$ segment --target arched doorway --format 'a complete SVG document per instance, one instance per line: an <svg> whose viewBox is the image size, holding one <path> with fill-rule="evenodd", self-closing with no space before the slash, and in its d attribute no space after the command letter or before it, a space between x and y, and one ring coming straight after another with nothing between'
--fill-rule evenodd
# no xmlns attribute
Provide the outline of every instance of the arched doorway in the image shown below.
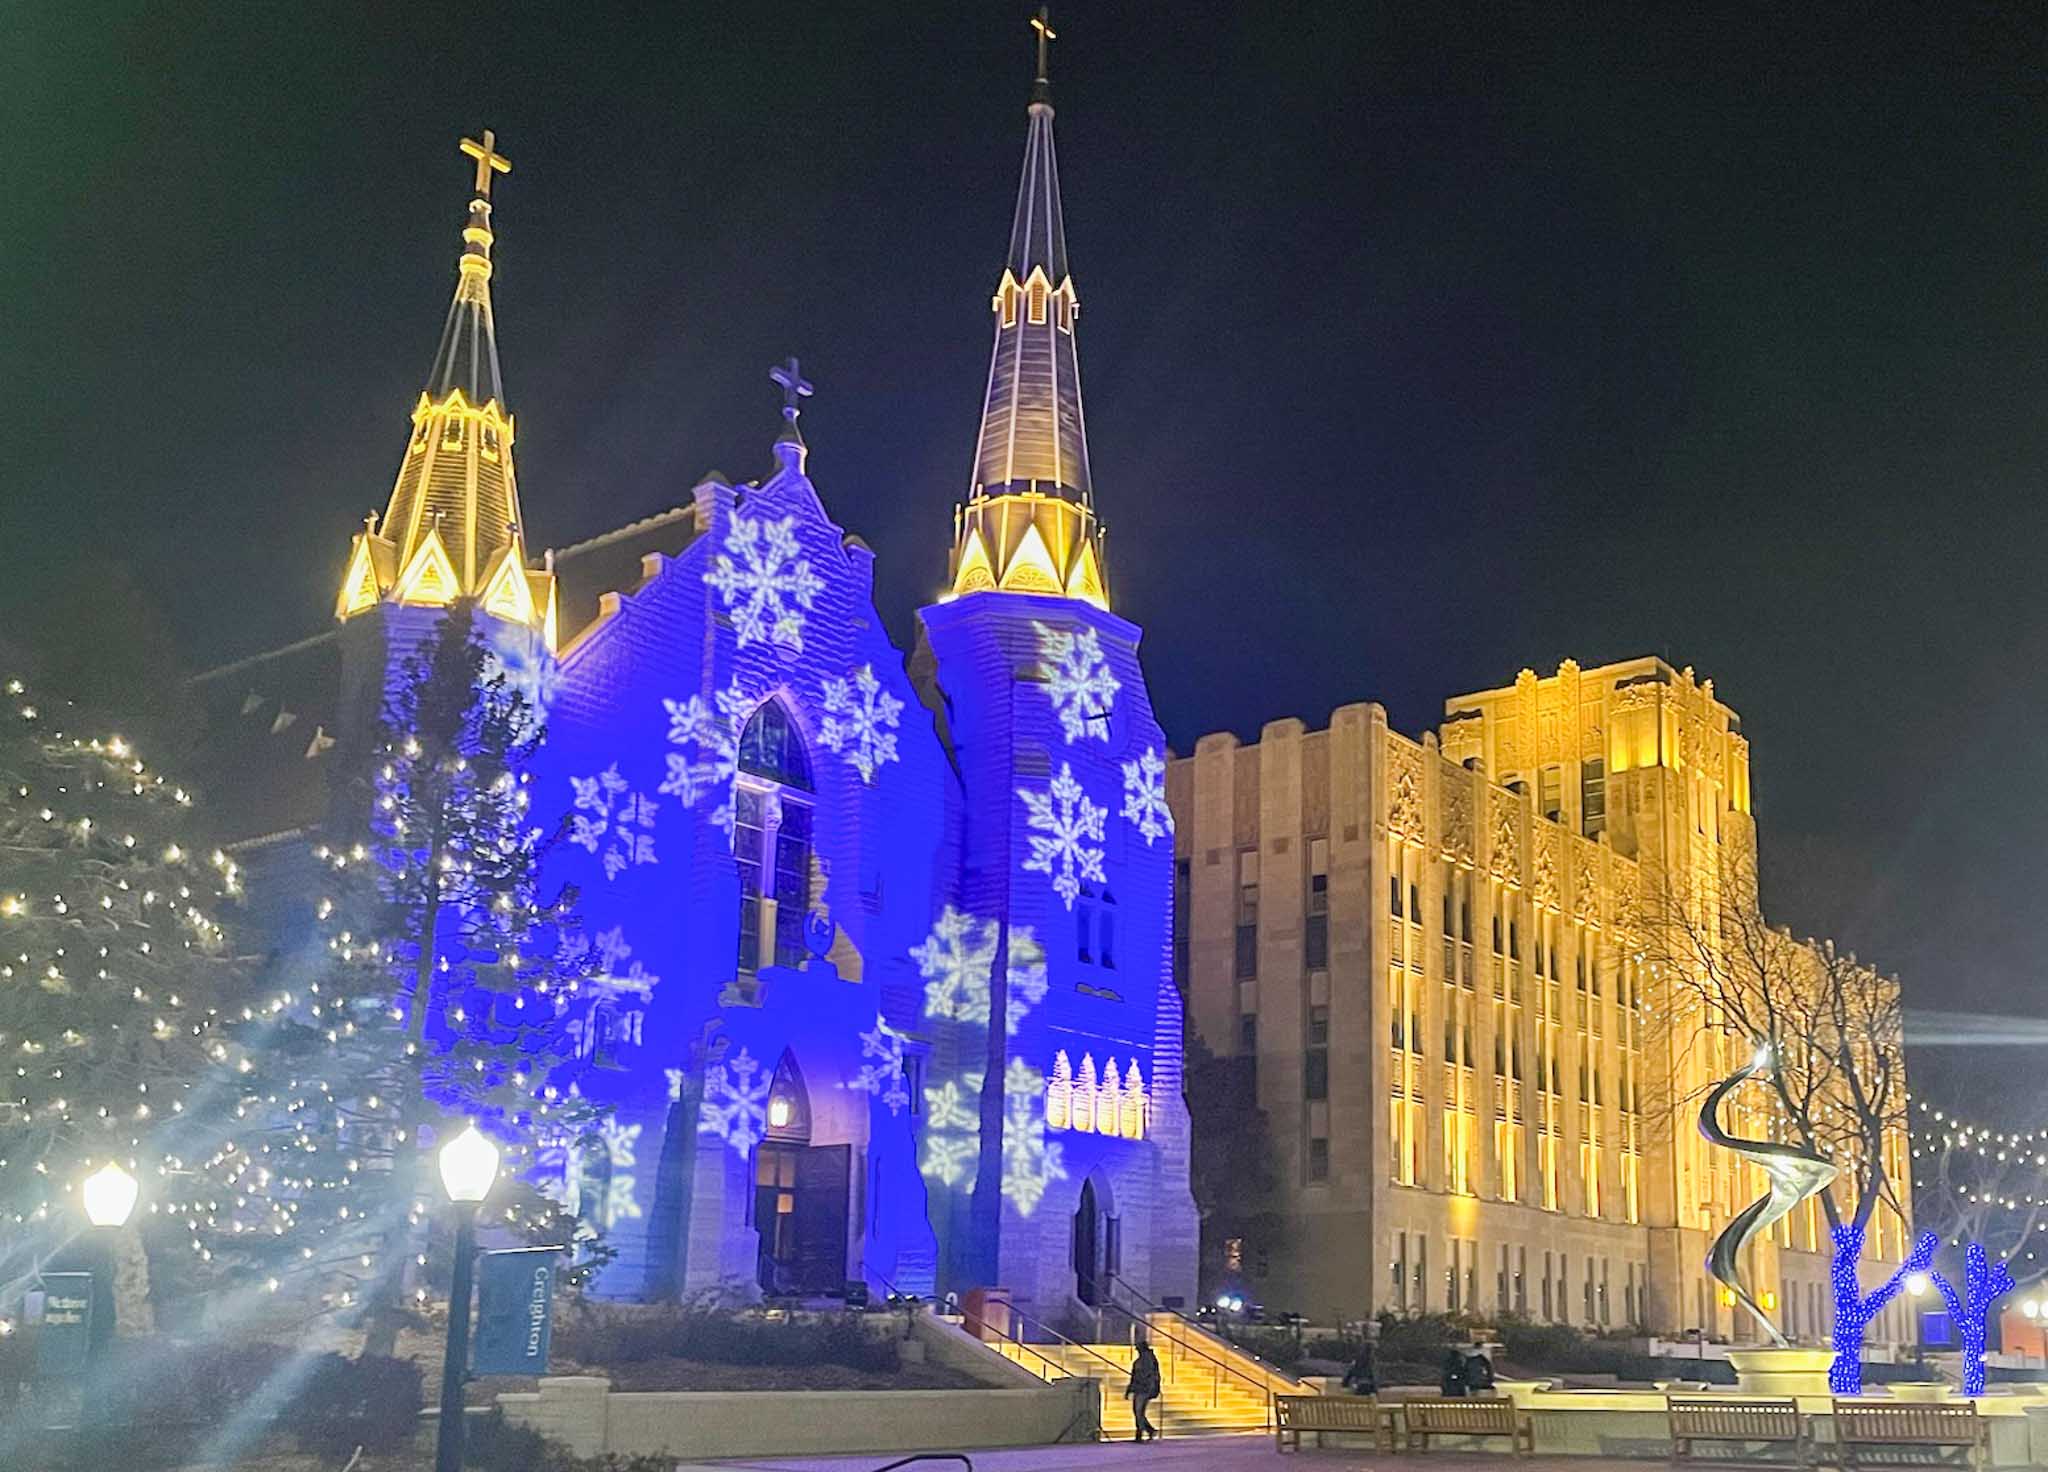
<svg viewBox="0 0 2048 1472"><path fill-rule="evenodd" d="M764 1292L775 1295L815 1295L841 1292L845 1287L851 1153L850 1144L812 1145L812 1113L807 1089L793 1053L785 1049L771 1079L765 1135L755 1151L753 1222L758 1234L757 1281Z"/></svg>
<svg viewBox="0 0 2048 1472"><path fill-rule="evenodd" d="M1114 1198L1107 1181L1093 1173L1084 1181L1072 1222L1072 1258L1075 1275L1075 1297L1092 1308L1110 1299L1111 1276L1120 1270L1120 1223L1114 1208Z"/></svg>

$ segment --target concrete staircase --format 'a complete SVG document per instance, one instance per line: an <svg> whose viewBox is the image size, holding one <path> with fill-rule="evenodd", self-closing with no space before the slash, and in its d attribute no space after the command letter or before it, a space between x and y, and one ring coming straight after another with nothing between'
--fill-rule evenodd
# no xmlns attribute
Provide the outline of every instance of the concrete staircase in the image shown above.
<svg viewBox="0 0 2048 1472"><path fill-rule="evenodd" d="M1154 1340L1161 1367L1162 1395L1148 1410L1148 1419L1166 1435L1265 1430L1269 1424L1269 1399L1260 1382L1219 1361L1204 1360L1172 1342ZM1101 1381L1103 1435L1111 1439L1129 1439L1135 1430L1131 1402L1124 1396L1134 1352L1129 1344L1024 1344L998 1339L988 1346L1042 1378L1085 1377Z"/></svg>

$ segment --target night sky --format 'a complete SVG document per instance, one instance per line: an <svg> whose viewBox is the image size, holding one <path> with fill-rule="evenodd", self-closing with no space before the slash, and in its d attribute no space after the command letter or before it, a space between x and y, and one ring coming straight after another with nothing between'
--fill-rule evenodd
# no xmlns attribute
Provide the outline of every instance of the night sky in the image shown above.
<svg viewBox="0 0 2048 1472"><path fill-rule="evenodd" d="M1455 691L1652 651L1712 678L1751 736L1771 909L1905 975L1913 1006L2048 1013L2038 930L2048 806L2043 467L2048 465L2048 179L2041 142L2048 24L2040 7L1484 7L1089 5L1061 9L1053 75L1095 481L1119 608L1144 626L1153 693L1174 744L1370 698L1418 733ZM0 62L0 482L13 642L144 649L194 670L325 628L349 535L386 497L452 286L469 173L455 140L489 125L515 168L498 186L496 306L531 545L564 544L680 502L705 471L762 475L778 420L767 365L795 351L819 389L803 421L827 508L877 548L884 612L900 641L943 576L951 510L967 478L1023 133L1031 50L1024 5L668 5L627 13L596 5L164 7L13 6ZM1999 1058L2042 1074L2041 1050Z"/></svg>

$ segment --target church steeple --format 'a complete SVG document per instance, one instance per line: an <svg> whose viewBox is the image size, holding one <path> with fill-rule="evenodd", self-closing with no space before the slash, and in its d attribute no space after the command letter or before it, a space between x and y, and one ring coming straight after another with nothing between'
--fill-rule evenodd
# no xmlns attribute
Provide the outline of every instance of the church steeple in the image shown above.
<svg viewBox="0 0 2048 1472"><path fill-rule="evenodd" d="M1028 108L1026 151L1005 267L992 300L995 336L974 470L966 501L957 514L951 573L952 596L994 589L1075 596L1106 607L1100 528L1094 514L1076 342L1079 303L1068 266L1055 152L1046 45L1055 35L1044 7L1030 23L1036 35L1037 67Z"/></svg>
<svg viewBox="0 0 2048 1472"><path fill-rule="evenodd" d="M462 139L461 152L476 162L473 192L465 222L456 289L426 383L413 409L409 441L383 519L370 518L354 541L335 612L344 620L384 603L442 606L464 597L478 599L486 611L541 632L552 648L555 632L555 600L552 575L527 568L513 456L516 425L504 402L490 286L493 271L492 182L511 167L487 129L480 140Z"/></svg>

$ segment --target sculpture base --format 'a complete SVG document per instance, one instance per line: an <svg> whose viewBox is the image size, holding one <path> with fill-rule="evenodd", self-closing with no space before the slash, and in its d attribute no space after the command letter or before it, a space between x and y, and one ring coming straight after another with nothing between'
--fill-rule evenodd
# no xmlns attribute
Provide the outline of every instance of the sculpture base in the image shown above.
<svg viewBox="0 0 2048 1472"><path fill-rule="evenodd" d="M1773 1396L1809 1396L1826 1397L1830 1394L1828 1376L1835 1352L1824 1348L1791 1347L1731 1350L1727 1356L1736 1373L1739 1387L1744 1393Z"/></svg>

